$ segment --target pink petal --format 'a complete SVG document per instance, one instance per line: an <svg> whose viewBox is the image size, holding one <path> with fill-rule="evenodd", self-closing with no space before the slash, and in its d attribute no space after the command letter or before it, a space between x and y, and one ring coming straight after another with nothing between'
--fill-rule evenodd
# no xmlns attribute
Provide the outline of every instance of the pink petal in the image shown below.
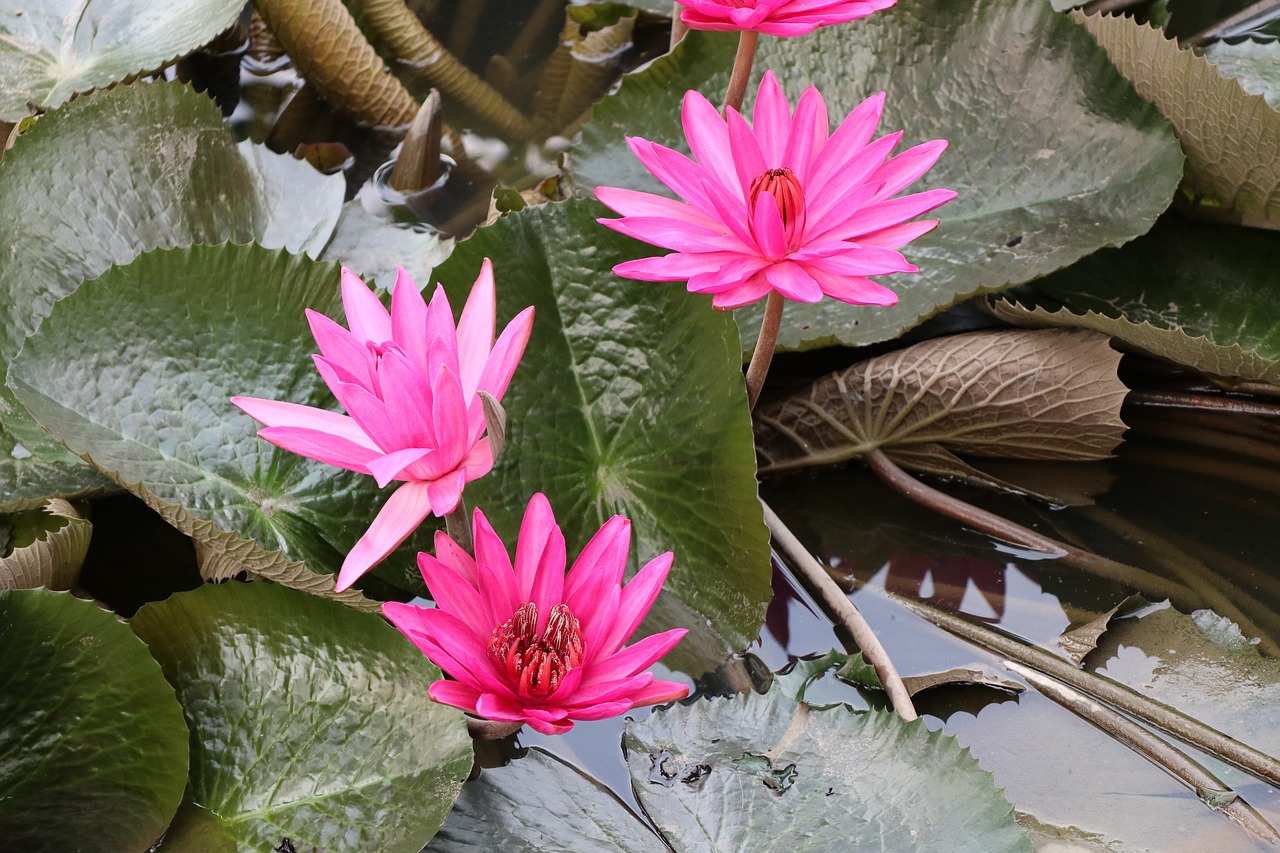
<svg viewBox="0 0 1280 853"><path fill-rule="evenodd" d="M689 687L680 683L660 680L655 680L647 688L631 697L633 708L675 701L686 698L689 694Z"/></svg>
<svg viewBox="0 0 1280 853"><path fill-rule="evenodd" d="M810 172L807 186L819 192L833 177L841 172L843 167L866 146L874 134L882 114L885 97L884 93L879 93L866 99L849 114L830 137L815 159Z"/></svg>
<svg viewBox="0 0 1280 853"><path fill-rule="evenodd" d="M454 668L441 667L458 680L472 685L483 691L515 699L517 695L509 684L507 675L489 660L488 649L491 635L481 635L473 626L463 622L452 614L437 608L421 610L419 623L429 629L429 637L446 655L453 663Z"/></svg>
<svg viewBox="0 0 1280 853"><path fill-rule="evenodd" d="M496 317L496 298L492 265L489 259L484 258L478 277L472 287L457 327L460 377L464 396L469 397L474 394L489 355L494 340Z"/></svg>
<svg viewBox="0 0 1280 853"><path fill-rule="evenodd" d="M911 195L891 199L875 203L864 208L853 219L837 229L832 229L832 234L848 240L855 240L861 234L879 230L915 217L945 204L956 196L955 192L943 189L935 189Z"/></svg>
<svg viewBox="0 0 1280 853"><path fill-rule="evenodd" d="M364 340L358 339L348 330L328 317L310 309L306 309L305 313L313 335L322 354L330 361L344 365L354 376L360 384L368 385L371 381L367 366L366 347Z"/></svg>
<svg viewBox="0 0 1280 853"><path fill-rule="evenodd" d="M364 444L358 444L327 432L296 427L268 427L258 432L259 437L289 452L358 473L371 474L370 464L376 463L382 456L382 451L368 449Z"/></svg>
<svg viewBox="0 0 1280 853"><path fill-rule="evenodd" d="M767 266L764 271L767 281L786 298L805 303L819 302L823 295L821 288L801 264L784 262Z"/></svg>
<svg viewBox="0 0 1280 853"><path fill-rule="evenodd" d="M730 108L727 112L727 127L740 189L740 198L745 206L753 180L769 168L766 162L755 135L746 121L737 110Z"/></svg>
<svg viewBox="0 0 1280 853"><path fill-rule="evenodd" d="M714 216L714 211L702 186L710 177L707 172L683 155L666 147L642 139L628 137L627 141L633 152L651 173L683 199L708 215Z"/></svg>
<svg viewBox="0 0 1280 853"><path fill-rule="evenodd" d="M730 229L722 227L715 231L708 230L688 220L664 217L628 217L618 220L612 220L611 228L620 233L642 241L665 248L683 252L700 252L733 250L741 246L742 240L730 233Z"/></svg>
<svg viewBox="0 0 1280 853"><path fill-rule="evenodd" d="M287 427L312 430L329 434L368 449L380 452L377 446L364 432L352 418L335 412L288 402L249 397L238 396L230 398L231 402L251 417L269 427Z"/></svg>
<svg viewBox="0 0 1280 853"><path fill-rule="evenodd" d="M688 281L689 292L706 293L720 293L738 287L762 271L772 263L769 259L756 255L727 262L715 271L696 275Z"/></svg>
<svg viewBox="0 0 1280 853"><path fill-rule="evenodd" d="M344 308L352 334L358 339L377 343L393 340L390 315L376 295L350 270L344 267L342 271L341 287Z"/></svg>
<svg viewBox="0 0 1280 853"><path fill-rule="evenodd" d="M484 603L478 590L459 572L439 560L424 553L418 553L418 567L438 608L455 615L463 622L476 628L478 634L483 630L478 626L489 625Z"/></svg>
<svg viewBox="0 0 1280 853"><path fill-rule="evenodd" d="M711 231L719 230L727 231L723 224L684 202L649 193L619 188L600 186L595 189L596 197L609 208L626 217L639 216L678 219L683 219L693 224Z"/></svg>
<svg viewBox="0 0 1280 853"><path fill-rule="evenodd" d="M461 500L462 492L466 484L465 473L461 470L455 470L427 483L428 497L432 514L442 518L456 509Z"/></svg>
<svg viewBox="0 0 1280 853"><path fill-rule="evenodd" d="M735 309L751 304L768 295L773 289L762 270L747 280L728 290L716 293L713 298L713 306L718 309L723 310Z"/></svg>
<svg viewBox="0 0 1280 853"><path fill-rule="evenodd" d="M514 567L519 598L523 601L531 601L536 605L538 617L537 631L540 635L546 624L551 608L561 602L566 560L565 541L546 496L536 492L528 503L520 528Z"/></svg>
<svg viewBox="0 0 1280 853"><path fill-rule="evenodd" d="M780 164L791 169L803 186L807 180L810 168L816 153L825 141L827 133L827 115L824 101L816 88L809 86L799 100ZM819 119L821 119L821 137L819 137Z"/></svg>
<svg viewBox="0 0 1280 853"><path fill-rule="evenodd" d="M789 104L775 75L770 70L765 72L759 86L754 108L752 125L754 133L766 162L770 167L782 166L782 160L791 128L791 116Z"/></svg>
<svg viewBox="0 0 1280 853"><path fill-rule="evenodd" d="M742 256L739 252L711 252L694 254L676 253L626 262L613 266L613 272L619 276L646 281L679 281L686 280L697 274L714 271L726 263ZM609 224L608 219L601 224Z"/></svg>
<svg viewBox="0 0 1280 853"><path fill-rule="evenodd" d="M496 399L501 399L507 390L510 381L523 355L530 337L536 309L529 307L522 311L504 328L487 359L480 374L476 388L487 392Z"/></svg>
<svg viewBox="0 0 1280 853"><path fill-rule="evenodd" d="M395 436L395 447L435 448L440 442L433 424L434 392L415 362L405 353L393 350L382 355L378 370L381 398L389 421L388 425Z"/></svg>
<svg viewBox="0 0 1280 853"><path fill-rule="evenodd" d="M864 246L874 246L885 248L897 249L917 238L937 228L938 220L919 220L893 226L868 233L858 235L858 243Z"/></svg>
<svg viewBox="0 0 1280 853"><path fill-rule="evenodd" d="M454 681L439 680L429 685L428 694L433 701L475 713L477 703L482 694L477 690Z"/></svg>
<svg viewBox="0 0 1280 853"><path fill-rule="evenodd" d="M902 133L894 133L876 140L842 164L842 170L834 174L829 182L820 184L816 182L806 187L807 197L812 200L807 210L810 233L817 233L829 226L823 222L834 212L837 218L855 205L849 197L850 191L860 194L855 206L859 207L874 199L874 193L883 189L882 182L872 180L872 176L899 141ZM866 187L871 187L874 191L868 196Z"/></svg>
<svg viewBox="0 0 1280 853"><path fill-rule="evenodd" d="M389 483L397 479L412 479L405 475L405 470L411 467L429 455L434 454L435 450L419 448L408 448L380 456L368 465L368 473L374 476L379 488L383 488Z"/></svg>
<svg viewBox="0 0 1280 853"><path fill-rule="evenodd" d="M453 569L471 585L478 588L479 584L479 579L474 558L464 550L443 530L437 530L434 539L436 559Z"/></svg>
<svg viewBox="0 0 1280 853"><path fill-rule="evenodd" d="M487 603L490 624L496 626L506 622L524 601L519 599L515 576L507 550L481 510L477 507L473 514L473 535L480 590Z"/></svg>
<svg viewBox="0 0 1280 853"><path fill-rule="evenodd" d="M934 140L911 148L882 164L868 180L881 181L885 184L876 198L879 200L890 197L913 183L934 165L948 145L947 140Z"/></svg>
<svg viewBox="0 0 1280 853"><path fill-rule="evenodd" d="M752 231L763 255L773 260L778 260L784 257L787 249L786 232L775 198L770 192L762 191L757 198L752 223Z"/></svg>
<svg viewBox="0 0 1280 853"><path fill-rule="evenodd" d="M495 464L489 439L485 437L478 440L467 454L461 466L463 470L466 482L471 482L489 473Z"/></svg>
<svg viewBox="0 0 1280 853"><path fill-rule="evenodd" d="M457 332L451 307L443 286L438 284L428 305L426 324L427 352L427 366L426 375L430 378L441 365L445 366L456 375L460 375L460 367Z"/></svg>
<svg viewBox="0 0 1280 853"><path fill-rule="evenodd" d="M875 305L888 307L897 304L898 298L894 292L866 278L861 277L843 276L827 273L817 268L811 268L810 272L819 283L826 295L843 302L858 305Z"/></svg>
<svg viewBox="0 0 1280 853"><path fill-rule="evenodd" d="M817 267L834 274L852 276L861 276L887 274L898 272L917 272L917 268L909 262L897 251L878 247L851 246L849 252L825 258L806 264L807 268Z"/></svg>
<svg viewBox="0 0 1280 853"><path fill-rule="evenodd" d="M734 165L734 153L730 146L726 124L719 112L705 97L695 90L687 90L683 98L682 115L683 128L692 153L699 165L703 167L716 182L729 189L736 189L740 186Z"/></svg>
<svg viewBox="0 0 1280 853"><path fill-rule="evenodd" d="M664 656L687 634L687 629L673 629L646 637L606 658L595 661L592 668L592 677L604 680L611 678L626 678L645 670Z"/></svg>
<svg viewBox="0 0 1280 853"><path fill-rule="evenodd" d="M622 590L618 614L613 628L603 643L602 650L607 649L609 653L619 648L635 631L657 597L673 563L673 552L667 552L648 562Z"/></svg>
<svg viewBox="0 0 1280 853"><path fill-rule="evenodd" d="M575 612L588 609L597 599L606 586L622 583L629 551L631 526L628 519L621 515L615 515L606 521L583 549L566 576L564 583L564 602Z"/></svg>
<svg viewBox="0 0 1280 853"><path fill-rule="evenodd" d="M380 511L370 527L348 554L341 568L335 590L341 592L347 589L360 577L389 554L409 536L431 511L425 483L408 482L401 486L394 492Z"/></svg>

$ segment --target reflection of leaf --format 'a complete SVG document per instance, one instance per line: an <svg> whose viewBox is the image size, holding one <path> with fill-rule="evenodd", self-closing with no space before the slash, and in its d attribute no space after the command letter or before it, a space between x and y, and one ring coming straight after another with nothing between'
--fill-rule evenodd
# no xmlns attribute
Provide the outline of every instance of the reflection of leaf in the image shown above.
<svg viewBox="0 0 1280 853"><path fill-rule="evenodd" d="M484 769L478 779L467 782L447 819L424 853L471 853L482 850L510 853L541 853L549 850L580 851L615 851L619 853L663 853L669 849L607 788L561 760L539 749L531 749L527 754L503 766Z"/></svg>
<svg viewBox="0 0 1280 853"><path fill-rule="evenodd" d="M884 277L883 283L899 291L900 303L893 309L854 307L829 299L814 305L788 304L778 344L785 349L804 349L836 343L860 345L889 339L968 296L1027 281L1068 264L1105 245L1119 245L1146 231L1170 200L1182 171L1182 156L1167 124L1106 61L1088 34L1052 10L1047 0L914 0L847 26L828 27L795 39L762 39L755 64L757 79L767 68L777 72L794 104L806 83L821 89L834 123L866 97L880 90L888 92L882 132L906 129L903 146L945 136L951 145L918 186L955 189L960 196L937 212L940 228L903 250L922 272ZM723 94L737 39L730 34L692 32L672 54L625 78L618 92L598 105L574 154L575 180L586 191L599 184L662 191L624 144L624 133L683 148L679 100L670 93L695 88L717 102ZM761 309L738 312L746 345L754 342Z"/></svg>
<svg viewBox="0 0 1280 853"><path fill-rule="evenodd" d="M1120 249L1104 249L1069 268L1041 279L1018 295L1015 303L1002 298L994 303L998 316L1020 324L1094 329L1114 337L1123 344L1224 380L1258 380L1280 384L1280 317L1274 295L1274 274L1280 263L1280 235L1226 225L1191 222L1167 215L1145 236Z"/></svg>
<svg viewBox="0 0 1280 853"><path fill-rule="evenodd" d="M1217 67L1191 50L1183 50L1158 29L1139 24L1130 18L1095 15L1087 17L1076 11L1071 18L1084 25L1108 54L1113 63L1132 81L1139 93L1156 104L1175 129L1187 158L1183 190L1185 199L1196 214L1259 227L1280 228L1280 115L1259 96L1247 94L1234 79L1225 78Z"/></svg>
<svg viewBox="0 0 1280 853"><path fill-rule="evenodd" d="M324 261L337 261L352 269L367 281L374 279L387 288L394 284L398 268L403 267L422 290L429 290L433 283L432 274L435 267L445 260L453 249L454 241L426 228L393 223L366 211L357 197L343 206L330 242L318 259Z"/></svg>
<svg viewBox="0 0 1280 853"><path fill-rule="evenodd" d="M22 589L42 586L55 590L68 590L75 584L90 544L92 526L68 501L53 499L42 509L32 510L9 517L10 531L7 542L0 550L0 589Z"/></svg>
<svg viewBox="0 0 1280 853"><path fill-rule="evenodd" d="M537 139L557 132L571 136L579 121L615 80L622 55L632 44L632 35L636 20L635 12L621 5L602 5L583 7L569 6L559 46L548 60L545 72L541 76L535 104L535 124Z"/></svg>
<svg viewBox="0 0 1280 853"><path fill-rule="evenodd" d="M4 756L0 786L0 847L10 851L86 850L139 851L148 849L165 830L181 799L188 768L188 733L174 691L145 647L114 614L67 594L38 589L0 592L0 756Z"/></svg>
<svg viewBox="0 0 1280 853"><path fill-rule="evenodd" d="M923 851L1030 851L1030 844L1013 820L1012 809L975 760L953 740L888 712L851 713L841 707L819 712L773 689L767 694L698 701L656 711L646 721L628 724L623 738L633 785L646 812L674 849L780 851L801 849Z"/></svg>
<svg viewBox="0 0 1280 853"><path fill-rule="evenodd" d="M1000 330L935 339L868 360L817 381L807 391L760 409L757 416L762 473L843 462L882 447L893 458L900 448L917 454L899 456L910 468L920 449L1002 457L1063 460L1087 460L1107 457L1119 441L1125 427L1118 414L1126 390L1115 374L1120 355L1110 348L1105 336L1076 333L1032 333Z"/></svg>
<svg viewBox="0 0 1280 853"><path fill-rule="evenodd" d="M85 2L81 0L43 0L39 3L8 4L0 10L0 95L0 121L15 121L31 113L29 102L40 108L54 107L70 99L73 95L116 83L140 72L154 70L210 41L234 22L244 8L242 0L189 0L177 4L149 0L115 0L111 2Z"/></svg>
<svg viewBox="0 0 1280 853"><path fill-rule="evenodd" d="M1247 40L1234 44L1223 41L1214 42L1205 49L1205 57L1219 67L1224 75L1235 78L1243 89L1249 93L1262 95L1274 109L1280 109L1280 45L1273 41L1266 42Z"/></svg>
<svg viewBox="0 0 1280 853"><path fill-rule="evenodd" d="M418 852L442 822L473 762L462 714L427 699L427 687L441 673L383 619L267 583L205 585L143 607L131 622L136 633L148 644L176 691L191 730L192 764L187 796L187 823L216 829L239 842L239 850L268 851L289 836L295 848ZM191 842L169 838L177 850L190 850Z"/></svg>

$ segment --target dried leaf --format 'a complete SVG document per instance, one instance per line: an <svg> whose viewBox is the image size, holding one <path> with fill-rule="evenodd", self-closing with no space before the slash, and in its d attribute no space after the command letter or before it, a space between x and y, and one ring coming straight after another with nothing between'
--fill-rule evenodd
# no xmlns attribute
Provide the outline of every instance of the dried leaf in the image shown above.
<svg viewBox="0 0 1280 853"><path fill-rule="evenodd" d="M1122 610L1128 613L1148 605L1147 601L1140 596L1128 596L1110 609L1096 618L1070 628L1062 633L1056 642L1057 650L1060 654L1078 666L1083 664L1085 657L1096 648L1099 639L1108 628L1111 621Z"/></svg>
<svg viewBox="0 0 1280 853"><path fill-rule="evenodd" d="M933 462L944 457L935 448L970 455L1043 460L1094 460L1108 457L1121 439L1125 426L1119 416L1126 389L1115 375L1120 355L1110 348L1107 337L1089 332L996 330L935 339L863 362L816 381L808 390L765 407L756 415L761 474L840 463L880 448L910 468L926 453Z"/></svg>
<svg viewBox="0 0 1280 853"><path fill-rule="evenodd" d="M1002 677L991 668L984 665L976 665L972 667L959 667L940 672L914 676L903 676L904 686L913 697L922 691L940 686L970 685L985 686L1013 693L1020 693L1025 689L1022 684L1014 680Z"/></svg>
<svg viewBox="0 0 1280 853"><path fill-rule="evenodd" d="M92 525L66 500L50 499L42 510L32 510L20 515L33 517L27 519L34 541L19 544L6 556L0 557L0 590L37 588L42 586L55 590L67 590L75 585L90 544Z"/></svg>
<svg viewBox="0 0 1280 853"><path fill-rule="evenodd" d="M1259 227L1280 229L1280 116L1261 96L1248 94L1235 79L1225 77L1217 67L1191 50L1183 50L1158 29L1139 24L1129 18L1096 15L1087 17L1076 11L1071 17L1086 28L1142 96L1153 102L1175 129L1187 160L1181 192L1195 215Z"/></svg>
<svg viewBox="0 0 1280 853"><path fill-rule="evenodd" d="M587 116L592 105L603 96L616 78L621 57L631 46L636 17L634 13L627 15L615 14L626 7L617 7L611 21L582 20L584 10L600 7L570 7L566 11L566 20L559 47L549 60L535 100L535 123L540 137L553 134L572 135Z"/></svg>

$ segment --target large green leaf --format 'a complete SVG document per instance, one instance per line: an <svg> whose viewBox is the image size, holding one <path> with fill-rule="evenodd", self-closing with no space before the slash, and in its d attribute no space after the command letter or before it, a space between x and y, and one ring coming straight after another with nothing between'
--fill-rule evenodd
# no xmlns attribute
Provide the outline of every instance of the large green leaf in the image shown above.
<svg viewBox="0 0 1280 853"><path fill-rule="evenodd" d="M896 309L856 308L834 301L786 307L779 345L791 349L832 344L864 344L891 338L966 297L1024 282L1071 263L1102 246L1121 244L1146 231L1169 202L1181 174L1182 158L1172 133L1153 107L1138 97L1084 30L1055 13L1045 0L908 0L853 25L825 28L798 39L762 39L754 75L773 68L793 102L807 84L822 91L834 122L875 91L888 92L882 132L906 129L903 146L942 136L952 144L918 186L954 188L960 196L938 211L941 227L905 250L922 272L883 278L901 297ZM575 158L577 183L586 190L599 184L662 191L622 142L626 133L687 150L679 124L680 91L693 87L719 102L735 48L733 36L691 33L675 52L625 80L618 93L598 106ZM740 311L744 342L754 339L760 310Z"/></svg>
<svg viewBox="0 0 1280 853"><path fill-rule="evenodd" d="M198 828L235 841L220 849L267 852L288 839L295 850L418 852L444 820L472 764L472 754L462 714L428 700L427 687L441 675L412 644L380 618L271 584L208 585L143 607L131 622L135 632L147 643L173 685L192 732L192 766L181 832L199 837ZM192 850L197 841L185 839L175 849Z"/></svg>
<svg viewBox="0 0 1280 853"><path fill-rule="evenodd" d="M229 396L241 394L322 406L334 404L307 355L313 350L304 308L342 317L337 266L254 246L227 245L153 251L82 286L58 304L10 367L9 385L38 422L74 452L88 459L197 541L203 561L222 565L206 573L224 576L245 569L309 589L318 581L288 561L303 561L315 571L334 571L384 502L371 478L289 454L256 437L257 424L229 403Z"/></svg>
<svg viewBox="0 0 1280 853"><path fill-rule="evenodd" d="M213 102L183 86L168 83L124 86L82 97L37 121L0 163L0 372L56 301L85 281L152 248L231 241L274 240L295 250L317 253L333 229L342 197L342 178L320 176L308 167L250 145L238 149ZM0 450L0 506L24 505L50 495L75 493L103 485L102 480L44 437L8 393L0 393ZM306 195L309 205L284 204L289 194ZM7 452L15 442L24 448L18 454Z"/></svg>
<svg viewBox="0 0 1280 853"><path fill-rule="evenodd" d="M504 853L540 853L551 850L582 851L615 851L619 853L665 853L669 848L605 787L541 749L531 749L528 754L501 767L485 769L478 778L468 782L443 827L424 853L471 853L478 850L500 850Z"/></svg>
<svg viewBox="0 0 1280 853"><path fill-rule="evenodd" d="M1035 283L1033 288L1018 293L1015 303L1004 299L996 303L998 313L1019 323L1096 329L1138 349L1227 381L1255 379L1280 384L1280 313L1274 297L1274 274L1280 263L1280 234L1225 225L1190 222L1173 215L1162 218L1150 233L1117 250L1104 250Z"/></svg>
<svg viewBox="0 0 1280 853"><path fill-rule="evenodd" d="M146 850L162 835L182 799L188 764L188 732L173 690L146 649L114 615L68 594L39 589L0 592L0 840L6 850Z"/></svg>
<svg viewBox="0 0 1280 853"><path fill-rule="evenodd" d="M1216 42L1205 49L1204 56L1219 68L1225 76L1235 78L1242 89L1249 93L1262 95L1273 109L1280 109L1280 45L1273 41L1260 41L1246 40L1238 43Z"/></svg>
<svg viewBox="0 0 1280 853"><path fill-rule="evenodd" d="M934 851L988 853L1031 850L1030 842L1013 821L1013 809L975 759L953 739L887 712L852 713L841 706L821 711L788 698L777 686L764 696L751 694L669 707L628 726L623 739L633 783L646 812L675 850L744 850L759 851L834 850Z"/></svg>
<svg viewBox="0 0 1280 853"><path fill-rule="evenodd" d="M48 108L62 104L76 94L117 83L137 73L157 69L208 42L232 24L244 9L242 0L189 0L179 3L158 3L153 0L107 0L98 3L79 0L44 0L40 3L0 4L0 94L0 121L18 121L36 108Z"/></svg>
<svg viewBox="0 0 1280 853"><path fill-rule="evenodd" d="M634 523L630 571L667 549L675 551L675 566L646 625L649 631L676 626L691 630L669 659L695 675L716 666L729 650L744 648L756 638L770 594L767 533L756 496L754 449L740 368L739 339L731 317L711 309L710 300L673 287L621 281L607 272L614 264L636 257L642 246L593 222L605 209L595 202L571 201L530 208L506 216L460 245L438 272L453 288L455 305L485 256L494 259L500 313L507 316L532 303L537 311L532 337L504 404L509 418L509 447L495 473L469 486L469 500L493 516L498 529L513 543L525 505L534 490L547 493L573 553L611 516L622 512Z"/></svg>

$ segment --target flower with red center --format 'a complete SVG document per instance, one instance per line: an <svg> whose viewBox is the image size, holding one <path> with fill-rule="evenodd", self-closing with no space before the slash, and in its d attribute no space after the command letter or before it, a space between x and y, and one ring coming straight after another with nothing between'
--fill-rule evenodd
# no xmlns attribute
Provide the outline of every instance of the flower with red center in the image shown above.
<svg viewBox="0 0 1280 853"><path fill-rule="evenodd" d="M820 27L838 24L861 18L894 5L895 0L677 0L684 8L681 13L681 19L690 29L724 31L750 31L784 37L804 35Z"/></svg>
<svg viewBox="0 0 1280 853"><path fill-rule="evenodd" d="M499 400L506 390L529 338L534 314L532 306L517 316L494 342L496 314L494 281L490 262L486 258L456 326L444 288L438 285L429 305L403 268L398 273L389 314L377 296L350 270L342 270L342 298L350 330L310 308L305 312L321 354L312 357L323 379L349 415L293 403L239 396L230 401L267 427L258 435L283 449L336 466L374 476L380 488L397 479L405 483L392 494L367 531L348 554L339 573L336 590L343 591L406 539L428 514L445 515L458 507L465 484L489 472L493 464L480 390Z"/></svg>
<svg viewBox="0 0 1280 853"><path fill-rule="evenodd" d="M649 243L676 251L671 254L626 262L613 267L618 275L646 281L687 281L689 291L713 294L714 306L725 310L750 304L774 291L793 301L812 303L826 296L857 305L894 305L896 295L867 276L917 270L896 250L937 226L937 220L910 221L952 199L956 193L941 189L894 197L931 168L947 145L945 140L930 141L888 158L902 136L901 131L872 141L885 103L882 93L863 101L830 135L825 101L813 86L804 91L793 114L773 72L766 72L758 90L752 126L732 107L725 118L698 92L685 93L682 122L694 159L644 139L628 138L631 148L646 168L684 201L629 189L597 187L596 197L624 218L599 220L603 225Z"/></svg>
<svg viewBox="0 0 1280 853"><path fill-rule="evenodd" d="M394 602L383 603L383 614L451 678L431 684L430 698L489 720L526 723L541 733L558 734L572 729L574 720L597 720L617 715L637 706L673 701L689 694L685 685L656 679L646 670L685 636L685 629L672 629L623 646L651 607L673 563L670 551L648 562L625 587L622 580L629 550L630 524L624 516L614 516L594 535L566 575L566 542L544 495L536 494L529 502L519 534L514 563L480 509L474 511L474 559L442 531L436 534L436 557L419 554L420 571L435 600L435 609Z"/></svg>

